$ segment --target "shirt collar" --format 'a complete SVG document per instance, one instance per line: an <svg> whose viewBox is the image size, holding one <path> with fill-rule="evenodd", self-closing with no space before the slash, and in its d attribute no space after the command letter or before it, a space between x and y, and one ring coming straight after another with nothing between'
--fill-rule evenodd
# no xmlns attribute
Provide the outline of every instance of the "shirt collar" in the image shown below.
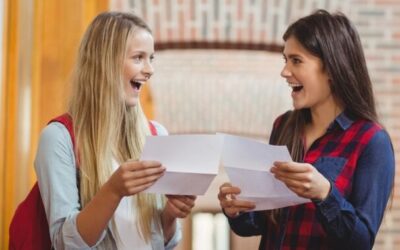
<svg viewBox="0 0 400 250"><path fill-rule="evenodd" d="M340 113L330 125L328 128L328 130L330 130L334 128L336 124L339 125L342 130L346 130L351 126L354 121L344 112Z"/></svg>

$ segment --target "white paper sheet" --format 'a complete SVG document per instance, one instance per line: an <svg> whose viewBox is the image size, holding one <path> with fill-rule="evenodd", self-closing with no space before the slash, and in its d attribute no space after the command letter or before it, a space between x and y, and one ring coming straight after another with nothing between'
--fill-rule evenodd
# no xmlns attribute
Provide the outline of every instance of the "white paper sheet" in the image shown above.
<svg viewBox="0 0 400 250"><path fill-rule="evenodd" d="M285 186L282 182L274 178L270 171L274 161L292 161L286 146L275 146L256 141L251 139L225 134L219 134L223 136L222 163L233 186L237 186L241 189L241 193L238 198L246 200L250 200L256 202L256 208L253 210L265 210L279 208L309 202L310 200L299 197Z"/></svg>
<svg viewBox="0 0 400 250"><path fill-rule="evenodd" d="M218 172L222 144L222 140L220 136L212 135L171 135L169 136L150 136L146 138L146 143L141 156L141 160L153 160L161 162L166 168L165 174L153 185L145 191L149 193L170 194L193 195L203 195Z"/></svg>

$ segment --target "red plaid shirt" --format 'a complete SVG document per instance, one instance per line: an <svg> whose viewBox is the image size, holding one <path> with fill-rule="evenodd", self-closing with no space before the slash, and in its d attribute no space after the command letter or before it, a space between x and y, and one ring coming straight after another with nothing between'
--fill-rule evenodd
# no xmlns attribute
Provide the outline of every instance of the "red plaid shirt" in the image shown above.
<svg viewBox="0 0 400 250"><path fill-rule="evenodd" d="M243 236L262 235L260 249L371 249L377 232L393 185L394 167L394 154L390 139L380 125L366 120L359 120L353 121L342 112L335 120L324 135L313 143L305 155L304 162L309 163L318 169L332 184L331 192L323 202L313 202L282 209L282 213L275 228L265 219L265 211L245 213L234 219L229 219L230 226L235 233Z"/></svg>

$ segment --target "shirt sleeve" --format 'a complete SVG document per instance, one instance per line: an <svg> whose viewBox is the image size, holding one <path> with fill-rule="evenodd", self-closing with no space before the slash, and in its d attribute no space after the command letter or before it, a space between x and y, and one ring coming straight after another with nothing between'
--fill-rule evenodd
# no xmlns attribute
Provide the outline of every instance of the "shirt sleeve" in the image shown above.
<svg viewBox="0 0 400 250"><path fill-rule="evenodd" d="M375 237L380 226L387 203L393 186L394 176L394 151L389 136L384 130L380 130L372 138L360 156L354 176L352 187L352 193L348 200L343 197L333 184L328 197L322 202L315 201L317 209L317 215L328 234L335 239L339 249L371 249L374 243Z"/></svg>
<svg viewBox="0 0 400 250"><path fill-rule="evenodd" d="M81 237L77 230L76 221L77 216L80 210L79 196L79 192L77 184L77 172L72 142L67 129L61 124L57 122L53 122L46 127L43 131L40 138L35 161L35 168L38 180L39 188L49 224L50 236L54 249L91 249ZM97 246L105 238L106 229L102 234L99 240L93 247Z"/></svg>
<svg viewBox="0 0 400 250"><path fill-rule="evenodd" d="M179 219L177 219L175 223L176 223L176 229L173 236L171 238L168 242L164 244L164 234L162 228L160 226L153 222L152 227L152 249L160 249L171 250L175 248L177 246L180 241L182 237L181 225L179 221ZM164 207L163 197L161 195L157 195L157 208L159 211L161 217L161 213Z"/></svg>
<svg viewBox="0 0 400 250"><path fill-rule="evenodd" d="M266 233L267 227L265 212L266 211L258 211L256 212L250 212L242 213L238 216L234 218L231 218L227 216L230 227L231 228L233 232L240 236L248 236L263 235Z"/></svg>
<svg viewBox="0 0 400 250"><path fill-rule="evenodd" d="M178 218L176 221L176 223L177 223L175 232L171 239L168 242L165 246L165 250L171 250L175 248L177 246L180 241L182 237L182 233L181 226Z"/></svg>

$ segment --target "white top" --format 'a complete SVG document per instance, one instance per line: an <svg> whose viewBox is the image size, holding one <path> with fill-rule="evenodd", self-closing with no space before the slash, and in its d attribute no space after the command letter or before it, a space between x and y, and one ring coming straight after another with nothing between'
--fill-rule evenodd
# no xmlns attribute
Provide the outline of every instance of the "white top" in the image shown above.
<svg viewBox="0 0 400 250"><path fill-rule="evenodd" d="M131 196L127 197L123 197L118 206L114 214L115 222L118 234L118 237L114 237L116 240L118 250L125 250L132 249L132 246L135 246L135 249L140 250L152 250L151 242L146 243L142 237L140 237L141 233L138 224L136 211L134 210L136 207L136 196ZM113 160L113 164L114 172L118 168L120 164Z"/></svg>

